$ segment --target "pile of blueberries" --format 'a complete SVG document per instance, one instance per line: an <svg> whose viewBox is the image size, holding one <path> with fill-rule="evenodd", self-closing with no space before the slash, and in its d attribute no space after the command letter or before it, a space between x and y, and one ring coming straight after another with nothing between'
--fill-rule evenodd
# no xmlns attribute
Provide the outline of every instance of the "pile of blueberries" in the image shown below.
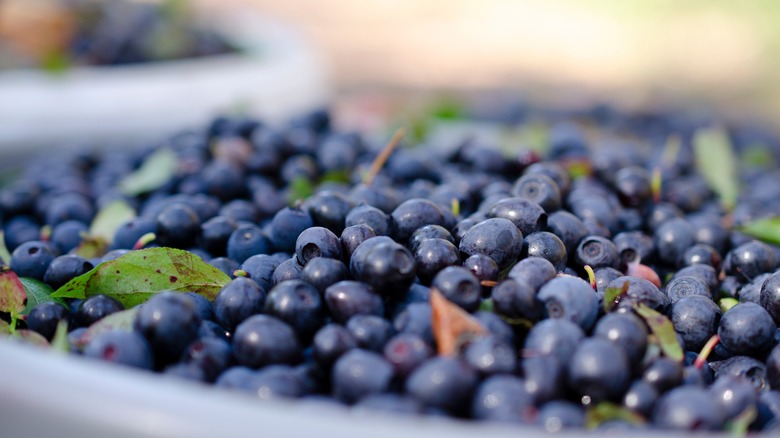
<svg viewBox="0 0 780 438"><path fill-rule="evenodd" d="M166 184L138 197L122 196L116 186L156 149L88 151L69 155L54 153L27 167L22 178L0 191L0 211L13 272L58 287L100 263L126 254L143 235L153 231L157 239L148 245L186 249L232 277L213 301L191 292L161 291L139 307L130 328L105 331L83 346L76 342L89 326L124 307L107 295L37 305L26 318L26 326L51 340L60 320L67 320L72 353L250 394L262 399L297 398L356 409L497 421L538 426L549 431L576 428L722 430L740 424L754 431L780 431L780 249L737 231L737 226L758 218L780 214L780 170L765 166L741 166L740 181L746 187L734 208L727 212L696 166L692 139L705 122L664 113L628 114L599 107L594 110L534 113L550 126L546 152L539 155L519 144L510 154L473 138L442 148L408 144L399 145L371 182L363 179L383 145L352 133L336 132L327 111L315 111L278 128L242 117L217 119L204 129L173 136L163 144L177 155L177 172ZM138 217L120 226L105 257L87 260L74 253L97 210L120 197L137 209ZM430 298L434 289L480 324L485 331L457 339L455 352L440 351ZM685 357L677 361L659 348L659 338L636 310L641 303L672 322ZM728 132L737 155L760 139L771 157L780 142L752 128L735 127ZM490 120L503 127L523 127L528 109ZM623 291L608 312L603 304L605 290ZM669 136L679 137L679 146L669 151ZM307 184L314 191L301 198Z"/></svg>

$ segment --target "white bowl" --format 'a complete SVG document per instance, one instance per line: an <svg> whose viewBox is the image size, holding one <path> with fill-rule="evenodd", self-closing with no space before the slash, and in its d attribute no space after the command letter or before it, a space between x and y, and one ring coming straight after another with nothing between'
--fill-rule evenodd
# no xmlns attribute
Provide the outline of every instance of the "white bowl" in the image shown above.
<svg viewBox="0 0 780 438"><path fill-rule="evenodd" d="M324 104L329 98L323 65L312 49L291 29L247 11L226 13L209 17L209 22L228 39L244 49L242 53L123 66L77 67L60 74L32 70L0 71L0 151L39 150L74 143L98 144L104 142L143 141L160 138L177 130L202 126L212 117L222 112L240 110L273 122L277 122Z"/></svg>

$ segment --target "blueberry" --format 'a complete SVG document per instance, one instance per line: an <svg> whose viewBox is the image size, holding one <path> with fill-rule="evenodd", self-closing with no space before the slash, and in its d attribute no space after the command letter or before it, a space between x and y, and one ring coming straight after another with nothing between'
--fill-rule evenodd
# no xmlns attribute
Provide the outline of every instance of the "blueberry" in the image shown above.
<svg viewBox="0 0 780 438"><path fill-rule="evenodd" d="M564 364L554 355L532 355L522 360L521 365L523 375L526 389L533 397L535 404L539 405L563 397L565 392L566 368Z"/></svg>
<svg viewBox="0 0 780 438"><path fill-rule="evenodd" d="M249 388L252 393L262 400L272 400L282 398L297 398L303 395L304 391L303 385L294 368L284 365L271 365L260 370L253 375L249 383Z"/></svg>
<svg viewBox="0 0 780 438"><path fill-rule="evenodd" d="M113 298L106 295L99 294L89 297L80 303L78 309L75 313L75 320L78 326L87 327L98 321L106 316L119 311L124 310L124 306L120 302Z"/></svg>
<svg viewBox="0 0 780 438"><path fill-rule="evenodd" d="M196 211L189 206L182 203L173 203L162 210L156 217L157 240L160 245L177 248L186 248L193 245L199 235L201 222Z"/></svg>
<svg viewBox="0 0 780 438"><path fill-rule="evenodd" d="M113 249L132 249L141 237L149 233L153 233L157 234L157 221L149 218L139 217L131 220L120 226L116 231L110 246Z"/></svg>
<svg viewBox="0 0 780 438"><path fill-rule="evenodd" d="M596 269L594 273L596 282L597 291L600 293L604 293L610 283L614 280L620 277L624 277L624 274L616 269L608 267Z"/></svg>
<svg viewBox="0 0 780 438"><path fill-rule="evenodd" d="M526 199L537 204L547 212L553 212L561 208L561 193L557 183L553 179L546 175L539 173L531 173L523 176L516 181L512 189L512 195L521 198Z"/></svg>
<svg viewBox="0 0 780 438"><path fill-rule="evenodd" d="M653 360L645 369L642 376L642 380L650 384L660 393L664 393L669 390L680 385L683 380L683 368L680 363L666 357L660 357Z"/></svg>
<svg viewBox="0 0 780 438"><path fill-rule="evenodd" d="M410 303L404 310L397 314L393 321L393 325L396 331L400 333L407 333L417 335L430 345L433 345L433 336L431 322L432 308L427 302Z"/></svg>
<svg viewBox="0 0 780 438"><path fill-rule="evenodd" d="M567 211L559 210L549 215L547 227L549 231L559 237L566 247L567 253L570 257L574 255L578 246L580 241L588 234L587 229L581 220L573 214Z"/></svg>
<svg viewBox="0 0 780 438"><path fill-rule="evenodd" d="M546 282L556 277L557 273L556 269L550 261L540 257L528 257L518 262L508 273L508 277L515 280L519 283L526 284L535 292L539 290Z"/></svg>
<svg viewBox="0 0 780 438"><path fill-rule="evenodd" d="M178 359L188 344L196 338L201 322L196 305L191 298L181 293L165 291L155 295L141 306L134 319L133 327L146 338L151 346L158 363L169 363Z"/></svg>
<svg viewBox="0 0 780 438"><path fill-rule="evenodd" d="M348 403L353 403L368 395L386 392L389 388L394 376L393 367L379 354L363 350L355 349L344 354L337 360L333 367L332 376L333 392L335 397Z"/></svg>
<svg viewBox="0 0 780 438"><path fill-rule="evenodd" d="M369 204L361 203L349 211L345 219L345 226L349 227L362 224L369 225L376 235L388 235L390 230L390 220L388 215L383 211Z"/></svg>
<svg viewBox="0 0 780 438"><path fill-rule="evenodd" d="M384 296L390 296L403 294L411 284L415 275L415 261L413 255L403 246L381 236L366 240L354 250L350 262L350 270L355 279L368 283L375 290Z"/></svg>
<svg viewBox="0 0 780 438"><path fill-rule="evenodd" d="M565 319L547 319L538 323L531 328L525 341L524 350L533 355L553 355L559 360L561 364L568 364L576 348L582 341L585 336L583 329L575 323Z"/></svg>
<svg viewBox="0 0 780 438"><path fill-rule="evenodd" d="M364 283L348 280L339 282L327 288L324 295L325 302L334 320L338 322L344 323L355 315L361 314L382 316L384 312L384 305L381 298L371 287Z"/></svg>
<svg viewBox="0 0 780 438"><path fill-rule="evenodd" d="M69 310L64 306L52 301L46 301L38 304L33 307L28 315L26 320L28 329L32 330L38 333L48 340L52 339L56 331L59 321L63 320L68 321L70 314Z"/></svg>
<svg viewBox="0 0 780 438"><path fill-rule="evenodd" d="M579 244L576 251L575 258L576 262L581 266L589 265L592 269L607 267L617 268L619 260L619 255L617 247L611 240L598 236L586 236Z"/></svg>
<svg viewBox="0 0 780 438"><path fill-rule="evenodd" d="M304 202L303 208L308 210L314 221L315 225L327 228L336 234L340 234L343 230L345 226L345 220L348 213L353 207L352 202L344 195L340 193L324 190L315 194Z"/></svg>
<svg viewBox="0 0 780 438"><path fill-rule="evenodd" d="M275 364L291 364L299 361L302 353L301 348L294 330L284 322L274 317L266 315L253 315L239 324L234 333L234 355L239 364L254 368Z"/></svg>
<svg viewBox="0 0 780 438"><path fill-rule="evenodd" d="M490 377L480 384L476 390L472 404L471 412L475 419L523 423L531 422L536 413L532 397L525 388L523 380L515 376L503 375Z"/></svg>
<svg viewBox="0 0 780 438"><path fill-rule="evenodd" d="M144 337L133 331L115 330L111 330L99 334L87 344L84 350L84 356L142 369L153 369L154 361L150 346Z"/></svg>
<svg viewBox="0 0 780 438"><path fill-rule="evenodd" d="M720 283L718 271L715 270L712 266L704 264L692 264L677 271L672 278L673 279L681 277L694 277L700 280L712 291L718 290Z"/></svg>
<svg viewBox="0 0 780 438"><path fill-rule="evenodd" d="M347 328L341 325L331 323L320 328L314 336L312 343L313 351L313 355L317 363L325 367L330 367L341 355L350 350L357 347L357 342Z"/></svg>
<svg viewBox="0 0 780 438"><path fill-rule="evenodd" d="M468 270L460 266L450 266L440 271L434 278L430 286L438 290L449 300L470 312L475 311L479 306L481 299L481 287L476 277Z"/></svg>
<svg viewBox="0 0 780 438"><path fill-rule="evenodd" d="M660 261L670 266L677 267L682 263L685 251L694 244L694 228L686 219L672 218L661 224L654 234L654 241L658 257Z"/></svg>
<svg viewBox="0 0 780 438"><path fill-rule="evenodd" d="M225 370L232 364L232 347L227 341L214 337L198 338L188 345L182 354L181 363L189 364L198 368L202 371L205 381L212 382Z"/></svg>
<svg viewBox="0 0 780 438"><path fill-rule="evenodd" d="M51 242L60 254L66 254L75 248L81 243L83 239L82 235L88 231L88 226L82 222L74 220L68 220L53 227L51 237ZM118 240L118 236L122 227L119 228L114 237L114 243ZM37 228L35 234L30 240L37 238ZM12 249L16 246L6 245Z"/></svg>
<svg viewBox="0 0 780 438"><path fill-rule="evenodd" d="M630 383L630 368L628 359L623 349L607 340L599 338L590 338L582 341L575 350L568 365L568 374L567 379L570 389L580 396L590 398L591 402L596 403L606 400L616 400L622 398Z"/></svg>
<svg viewBox="0 0 780 438"><path fill-rule="evenodd" d="M498 281L500 273L498 266L493 259L482 254L476 254L469 257L463 262L462 266L472 272L481 283L485 281ZM483 295L489 292L489 287L483 286Z"/></svg>
<svg viewBox="0 0 780 438"><path fill-rule="evenodd" d="M430 239L442 239L454 244L455 241L451 233L445 228L439 225L425 225L414 231L409 239L408 248L413 252L415 252L423 241Z"/></svg>
<svg viewBox="0 0 780 438"><path fill-rule="evenodd" d="M723 422L723 415L717 402L706 390L700 388L684 386L672 390L660 397L652 414L652 424L661 429L686 430L690 431L713 430L720 428Z"/></svg>
<svg viewBox="0 0 780 438"><path fill-rule="evenodd" d="M715 269L719 269L721 265L722 259L721 255L716 249L709 245L700 243L694 245L687 250L685 252L683 256L683 263L687 266L695 264L705 264L714 267Z"/></svg>
<svg viewBox="0 0 780 438"><path fill-rule="evenodd" d="M585 413L582 407L576 405L576 404L564 401L553 401L543 405L539 411L537 422L546 432L555 433L568 429L581 428L585 422Z"/></svg>
<svg viewBox="0 0 780 438"><path fill-rule="evenodd" d="M508 278L492 288L491 297L496 313L512 319L520 318L531 321L535 321L541 318L544 310L541 302L536 298L536 294L533 288L524 282Z"/></svg>
<svg viewBox="0 0 780 438"><path fill-rule="evenodd" d="M735 355L717 364L717 368L715 368L715 380L719 379L725 376L739 377L745 379L751 383L758 392L767 390L769 386L767 372L767 368L765 364L751 357L738 355Z"/></svg>
<svg viewBox="0 0 780 438"><path fill-rule="evenodd" d="M463 356L467 363L474 369L484 375L503 374L510 374L514 373L517 367L517 355L513 346L494 336L486 336L474 341L466 347Z"/></svg>
<svg viewBox="0 0 780 438"><path fill-rule="evenodd" d="M650 173L644 168L637 166L629 166L621 168L616 174L614 185L622 202L626 205L635 207L640 206L649 199L651 194Z"/></svg>
<svg viewBox="0 0 780 438"><path fill-rule="evenodd" d="M648 333L647 328L642 320L630 313L610 313L599 319L594 328L593 337L603 338L613 343L623 349L629 362L633 366L637 366L644 356L647 345L647 339Z"/></svg>
<svg viewBox="0 0 780 438"><path fill-rule="evenodd" d="M769 385L772 389L776 390L780 389L780 346L775 346L771 351L766 361L766 375L767 381Z"/></svg>
<svg viewBox="0 0 780 438"><path fill-rule="evenodd" d="M435 357L426 361L413 371L405 383L405 391L429 407L442 409L454 413L465 413L471 400L472 395L478 382L477 373L458 359L447 357Z"/></svg>
<svg viewBox="0 0 780 438"><path fill-rule="evenodd" d="M94 266L89 262L83 258L77 255L63 255L52 260L47 269L43 280L55 290L61 287L72 279L85 273L91 270Z"/></svg>
<svg viewBox="0 0 780 438"><path fill-rule="evenodd" d="M250 385L254 376L256 375L255 371L250 368L243 366L232 366L220 374L215 383L215 386L231 390L237 390L250 391L251 387Z"/></svg>
<svg viewBox="0 0 780 438"><path fill-rule="evenodd" d="M542 231L529 234L524 239L521 257L538 257L546 259L552 263L558 271L563 271L566 267L568 257L565 246L561 240L557 236L552 233Z"/></svg>
<svg viewBox="0 0 780 438"><path fill-rule="evenodd" d="M751 356L760 354L772 347L776 326L770 315L765 309L754 303L741 303L736 305L723 314L718 327L718 333L721 343L732 352L739 355L746 355Z"/></svg>
<svg viewBox="0 0 780 438"><path fill-rule="evenodd" d="M522 242L523 236L516 226L509 220L502 218L494 218L485 220L471 227L463 236L459 245L459 250L467 256L478 254L486 255L495 261L501 270L510 266L519 256L522 250Z"/></svg>
<svg viewBox="0 0 780 438"><path fill-rule="evenodd" d="M264 313L276 317L290 325L296 332L299 338L303 340L310 338L321 325L324 317L324 306L319 292L311 284L298 280L288 280L275 285L269 292L265 300Z"/></svg>
<svg viewBox="0 0 780 438"><path fill-rule="evenodd" d="M359 224L357 225L349 226L344 229L341 234L340 239L343 251L342 252L346 259L352 256L352 254L359 245L365 241L377 235L369 225L363 224Z"/></svg>
<svg viewBox="0 0 780 438"><path fill-rule="evenodd" d="M636 380L631 385L623 397L623 406L632 411L644 416L649 416L652 412L653 407L657 400L660 394L658 390L654 386L647 382L642 380Z"/></svg>
<svg viewBox="0 0 780 438"><path fill-rule="evenodd" d="M685 349L691 351L700 351L704 345L717 331L722 312L718 306L708 297L696 296L689 296L681 299L675 302L670 309L669 316L675 328L675 330L683 339L685 345Z"/></svg>
<svg viewBox="0 0 780 438"><path fill-rule="evenodd" d="M777 267L777 257L775 252L772 247L764 243L756 241L751 241L733 249L727 253L724 263L724 269L728 275L734 275L743 280L749 281L761 274L771 272Z"/></svg>
<svg viewBox="0 0 780 438"><path fill-rule="evenodd" d="M264 290L268 290L274 285L273 276L274 272L281 262L276 257L265 254L259 254L248 258L240 265L238 269L242 270Z"/></svg>
<svg viewBox="0 0 780 438"><path fill-rule="evenodd" d="M43 281L46 272L51 262L55 259L56 255L50 246L40 241L29 241L23 243L13 250L9 264L11 269L20 277L28 277Z"/></svg>
<svg viewBox="0 0 780 438"><path fill-rule="evenodd" d="M313 259L306 265L301 273L301 279L315 287L319 292L323 293L330 286L340 281L347 280L349 276L348 269L344 263L339 260L323 257L319 257Z"/></svg>
<svg viewBox="0 0 780 438"><path fill-rule="evenodd" d="M295 248L295 242L299 234L308 228L312 227L314 223L312 218L308 211L295 207L285 207L277 212L272 219L269 233L269 237L273 245L277 250L289 252L293 252Z"/></svg>
<svg viewBox="0 0 780 438"><path fill-rule="evenodd" d="M87 197L78 193L65 193L58 196L53 196L49 201L45 208L45 223L54 226L68 220L77 220L85 223L89 223L94 215L94 209L91 203Z"/></svg>
<svg viewBox="0 0 780 438"><path fill-rule="evenodd" d="M559 277L548 281L539 291L537 295L544 305L545 312L550 318L567 319L577 324L585 330L589 330L595 322L598 312L598 299L592 288L587 282L575 277Z"/></svg>
<svg viewBox="0 0 780 438"><path fill-rule="evenodd" d="M222 288L215 298L213 307L216 321L232 332L241 323L251 316L261 312L265 303L266 295L265 291L258 286L256 282L246 277L237 277Z"/></svg>
<svg viewBox="0 0 780 438"><path fill-rule="evenodd" d="M223 256L227 254L227 244L230 237L239 225L234 219L223 216L216 216L204 222L201 226L200 241L201 246L215 256Z"/></svg>
<svg viewBox="0 0 780 438"><path fill-rule="evenodd" d="M672 303L673 304L683 298L693 296L700 296L711 299L712 293L705 283L696 277L684 276L675 278L667 284L664 291Z"/></svg>
<svg viewBox="0 0 780 438"><path fill-rule="evenodd" d="M393 329L390 323L382 317L374 315L355 315L348 320L346 326L349 331L357 343L359 348L381 352L387 342L393 334Z"/></svg>
<svg viewBox="0 0 780 438"><path fill-rule="evenodd" d="M766 309L777 325L780 325L780 272L776 272L765 279L762 284L760 290L759 304Z"/></svg>
<svg viewBox="0 0 780 438"><path fill-rule="evenodd" d="M712 396L716 398L721 411L726 419L733 419L750 407L755 405L758 400L758 395L754 386L745 379L729 376L725 376L716 380L708 389Z"/></svg>
<svg viewBox="0 0 780 438"><path fill-rule="evenodd" d="M618 308L628 308L636 304L643 304L659 312L664 313L669 304L669 300L667 296L660 291L656 286L646 279L641 279L627 276L623 276L613 280L607 286L607 288L613 288L622 289L627 283L627 290L624 296L619 297Z"/></svg>
<svg viewBox="0 0 780 438"><path fill-rule="evenodd" d="M270 240L258 226L250 224L245 224L240 226L233 231L228 239L226 246L227 256L239 263L242 263L250 257L260 254L267 254L271 252L272 246Z"/></svg>
<svg viewBox="0 0 780 438"><path fill-rule="evenodd" d="M457 247L447 240L441 239L427 239L418 243L414 251L414 257L416 264L416 268L417 276L423 284L429 284L435 275L444 268L460 263L460 254Z"/></svg>
<svg viewBox="0 0 780 438"><path fill-rule="evenodd" d="M341 258L342 248L341 242L338 237L329 230L322 227L312 227L301 232L296 241L295 248L296 256L301 264L305 265L311 260L318 257L324 257L337 259Z"/></svg>
<svg viewBox="0 0 780 438"><path fill-rule="evenodd" d="M542 231L547 225L547 215L543 208L534 202L518 197L510 197L499 201L493 204L487 212L487 218L502 218L510 220L519 230L524 235L537 231Z"/></svg>
<svg viewBox="0 0 780 438"><path fill-rule="evenodd" d="M304 266L298 261L297 257L294 256L278 264L272 275L272 282L274 285L285 281L301 279Z"/></svg>
<svg viewBox="0 0 780 438"><path fill-rule="evenodd" d="M391 214L392 234L397 241L405 244L417 229L426 225L442 225L446 222L444 216L439 206L431 201L426 199L414 198L401 203Z"/></svg>
<svg viewBox="0 0 780 438"><path fill-rule="evenodd" d="M646 264L650 263L654 260L655 250L653 238L639 231L627 231L616 234L612 240L618 252L620 265L624 265L634 262L642 262Z"/></svg>
<svg viewBox="0 0 780 438"><path fill-rule="evenodd" d="M411 333L401 333L388 340L383 349L383 354L386 360L393 365L396 374L402 377L406 377L423 362L434 355L432 348L419 336Z"/></svg>

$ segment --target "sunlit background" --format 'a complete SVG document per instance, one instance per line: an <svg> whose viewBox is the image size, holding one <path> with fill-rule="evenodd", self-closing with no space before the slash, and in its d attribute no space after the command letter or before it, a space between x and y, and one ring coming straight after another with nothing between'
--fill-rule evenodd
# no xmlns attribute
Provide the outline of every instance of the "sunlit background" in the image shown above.
<svg viewBox="0 0 780 438"><path fill-rule="evenodd" d="M317 61L301 68L301 74L317 75L335 105L358 101L409 98L461 90L487 90L517 93L534 101L565 103L583 101L611 102L620 107L637 108L669 105L741 119L760 119L775 123L780 120L780 31L780 3L769 0L745 2L704 0L635 2L616 0L575 1L557 0L286 0L163 0L171 8L193 7L202 20L228 12L263 17L256 29L271 23L289 29ZM72 30L73 24L56 12L61 5L80 0L0 0L0 67L7 69L20 65L67 70L70 65L56 55L58 38ZM252 88L275 88L279 84L256 81ZM213 28L230 31L223 20ZM278 92L274 99L285 100Z"/></svg>

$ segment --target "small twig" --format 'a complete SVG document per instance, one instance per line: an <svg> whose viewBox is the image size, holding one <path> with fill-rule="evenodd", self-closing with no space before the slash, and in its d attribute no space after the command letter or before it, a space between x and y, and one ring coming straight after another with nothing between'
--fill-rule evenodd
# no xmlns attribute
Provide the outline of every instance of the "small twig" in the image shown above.
<svg viewBox="0 0 780 438"><path fill-rule="evenodd" d="M370 169L365 175L362 182L367 185L371 184L378 173L387 161L389 157L405 134L405 130L401 126L394 134L390 140L373 162Z"/></svg>

